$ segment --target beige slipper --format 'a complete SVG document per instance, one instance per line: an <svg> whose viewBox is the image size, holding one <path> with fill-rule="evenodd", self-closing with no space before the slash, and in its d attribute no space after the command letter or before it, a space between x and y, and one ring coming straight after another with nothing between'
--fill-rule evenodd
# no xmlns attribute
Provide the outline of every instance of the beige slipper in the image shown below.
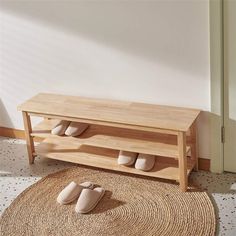
<svg viewBox="0 0 236 236"><path fill-rule="evenodd" d="M123 151L121 150L119 153L118 160L118 164L120 165L124 165L128 166L133 165L136 159L138 154L133 152Z"/></svg>
<svg viewBox="0 0 236 236"><path fill-rule="evenodd" d="M71 122L67 129L66 128L65 135L70 136L77 136L83 133L89 126L88 124L75 122Z"/></svg>
<svg viewBox="0 0 236 236"><path fill-rule="evenodd" d="M155 162L155 156L153 155L145 154L141 154L141 152L138 156L138 157L135 164L135 168L140 170L147 171L151 170L154 166Z"/></svg>
<svg viewBox="0 0 236 236"><path fill-rule="evenodd" d="M70 121L67 121L63 120L59 122L51 131L52 134L57 135L64 135L66 130L70 123Z"/></svg>
<svg viewBox="0 0 236 236"><path fill-rule="evenodd" d="M63 205L72 202L79 197L80 194L83 189L91 189L93 188L93 184L90 182L86 182L79 184L78 184L73 181L63 189L60 193L57 198L57 202Z"/></svg>
<svg viewBox="0 0 236 236"><path fill-rule="evenodd" d="M75 210L78 213L87 213L94 209L98 203L104 195L105 194L105 190L103 188L99 187L92 189L83 189L78 200L76 205Z"/></svg>

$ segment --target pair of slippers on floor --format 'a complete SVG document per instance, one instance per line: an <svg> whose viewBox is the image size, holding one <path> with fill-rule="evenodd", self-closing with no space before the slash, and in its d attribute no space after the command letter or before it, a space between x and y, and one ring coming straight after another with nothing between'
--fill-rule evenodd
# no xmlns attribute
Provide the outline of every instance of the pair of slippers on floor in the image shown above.
<svg viewBox="0 0 236 236"><path fill-rule="evenodd" d="M135 168L144 171L149 171L154 167L155 161L155 157L154 155L144 154L140 153L140 154L132 152L124 151L121 150L119 153L118 160L118 164L121 165L130 166L134 164L135 162Z"/></svg>
<svg viewBox="0 0 236 236"><path fill-rule="evenodd" d="M104 195L105 194L105 190L104 189L100 187L95 187L94 189L94 184L90 182L86 182L79 184L78 184L73 181L65 187L59 194L56 201L62 205L68 204L78 199L75 208L75 212L80 213L87 213L93 210Z"/></svg>
<svg viewBox="0 0 236 236"><path fill-rule="evenodd" d="M68 136L77 136L81 134L87 129L89 125L84 123L73 122L64 120L61 120L51 131L51 133L55 135L64 135L64 134Z"/></svg>

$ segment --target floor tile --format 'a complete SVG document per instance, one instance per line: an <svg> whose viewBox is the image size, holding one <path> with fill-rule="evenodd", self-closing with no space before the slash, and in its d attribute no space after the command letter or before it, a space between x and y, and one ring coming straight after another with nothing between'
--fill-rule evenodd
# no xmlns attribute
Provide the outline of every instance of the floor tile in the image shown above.
<svg viewBox="0 0 236 236"><path fill-rule="evenodd" d="M74 165L74 164L55 160L37 157L34 165L28 165L27 152L25 142L21 140L0 137L0 215L4 211L19 194L28 187L50 173L52 173ZM190 180L208 192L216 209L217 221L217 234L221 236L236 236L236 174L231 173L217 174L202 171L191 173Z"/></svg>

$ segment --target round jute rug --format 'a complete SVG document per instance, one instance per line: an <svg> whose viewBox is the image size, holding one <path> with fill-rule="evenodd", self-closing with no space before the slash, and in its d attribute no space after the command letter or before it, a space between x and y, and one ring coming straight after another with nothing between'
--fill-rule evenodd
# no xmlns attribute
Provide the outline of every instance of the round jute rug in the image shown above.
<svg viewBox="0 0 236 236"><path fill-rule="evenodd" d="M126 236L159 236L171 235L180 236L190 236L194 235L199 236L203 235L210 236L215 234L215 216L213 206L207 194L198 190L191 186L186 193L181 193L178 185L169 182L165 182L152 178L146 178L121 174L112 172L80 167L76 166L47 176L21 193L4 213L1 219L1 235L34 235L38 236L51 235L74 236L72 235L93 236L99 235ZM77 214L74 210L76 201L68 205L59 205L56 200L58 194L70 181L77 181L78 183L86 181L91 181L101 186L106 189L106 193L103 198L94 210L88 214Z"/></svg>

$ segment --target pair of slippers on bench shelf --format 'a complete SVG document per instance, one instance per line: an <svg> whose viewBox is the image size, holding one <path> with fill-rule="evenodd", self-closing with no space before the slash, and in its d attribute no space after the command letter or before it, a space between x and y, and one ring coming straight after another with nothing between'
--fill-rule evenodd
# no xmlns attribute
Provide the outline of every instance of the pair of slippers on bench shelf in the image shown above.
<svg viewBox="0 0 236 236"><path fill-rule="evenodd" d="M81 134L87 129L89 125L84 123L73 122L64 120L61 120L51 131L51 133L55 135L64 135L64 134L68 136L77 136Z"/></svg>
<svg viewBox="0 0 236 236"><path fill-rule="evenodd" d="M78 184L73 181L65 187L59 194L57 198L57 202L62 205L65 205L70 203L78 199L75 208L75 212L78 213L84 214L89 212L93 210L105 194L105 190L104 189L100 187L95 187L94 189L94 184L90 182L84 182L80 184Z"/></svg>
<svg viewBox="0 0 236 236"><path fill-rule="evenodd" d="M121 150L119 153L118 160L118 164L121 165L130 166L134 164L135 162L135 168L144 171L149 171L154 167L155 161L155 157L154 155L144 154L140 153L140 154L132 152L124 151Z"/></svg>

